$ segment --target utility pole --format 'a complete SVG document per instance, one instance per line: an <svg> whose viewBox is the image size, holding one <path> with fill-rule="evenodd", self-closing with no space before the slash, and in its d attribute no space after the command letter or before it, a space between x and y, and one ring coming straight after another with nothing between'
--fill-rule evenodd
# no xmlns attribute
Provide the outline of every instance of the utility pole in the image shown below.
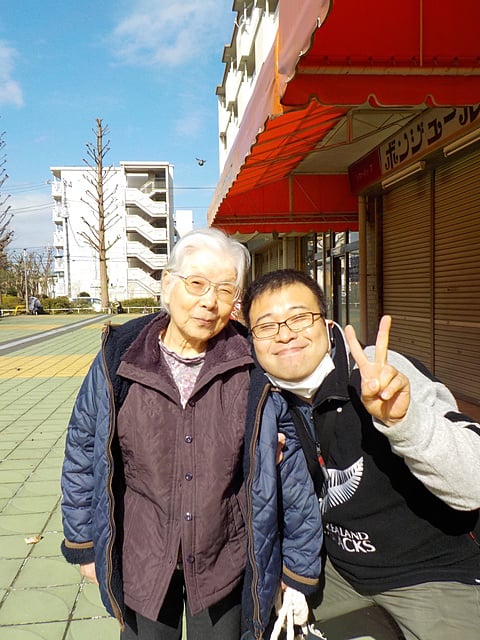
<svg viewBox="0 0 480 640"><path fill-rule="evenodd" d="M27 251L25 247L23 250L24 271L24 275L25 297L25 305L26 315L28 315L29 309L28 285L27 280Z"/></svg>
<svg viewBox="0 0 480 640"><path fill-rule="evenodd" d="M66 192L67 184L66 180L64 178L63 183L63 193L62 212L62 216L64 220L65 244L65 252L67 272L67 293L69 299L72 295L71 288L71 277L70 260L69 237L69 231L68 227L69 223L69 216L67 200Z"/></svg>

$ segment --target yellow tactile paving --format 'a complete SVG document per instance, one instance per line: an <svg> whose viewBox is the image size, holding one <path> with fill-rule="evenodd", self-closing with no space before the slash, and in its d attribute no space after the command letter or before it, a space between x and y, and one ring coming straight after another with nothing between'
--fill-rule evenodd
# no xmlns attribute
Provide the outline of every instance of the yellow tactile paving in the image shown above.
<svg viewBox="0 0 480 640"><path fill-rule="evenodd" d="M78 355L20 356L0 356L0 379L26 378L45 377L70 377L85 376L94 357L91 353L86 355Z"/></svg>
<svg viewBox="0 0 480 640"><path fill-rule="evenodd" d="M46 331L62 326L57 323L45 324L43 323L40 325L37 323L26 324L28 323L21 323L21 329L25 331L31 331L32 333L40 331ZM0 331L12 331L12 324L6 325L0 324Z"/></svg>

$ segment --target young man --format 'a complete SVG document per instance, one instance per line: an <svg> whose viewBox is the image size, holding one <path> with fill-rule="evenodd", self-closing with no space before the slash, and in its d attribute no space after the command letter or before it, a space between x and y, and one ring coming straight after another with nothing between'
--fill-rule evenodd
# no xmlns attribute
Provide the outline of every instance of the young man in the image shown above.
<svg viewBox="0 0 480 640"><path fill-rule="evenodd" d="M375 346L362 350L352 327L346 327L345 336L337 325L325 319L325 300L319 285L302 271L282 270L266 274L251 285L244 298L242 310L251 332L260 369L253 373L247 414L246 471L250 571L255 577L255 565L262 556L261 515L256 508L258 492L255 482L265 458L258 455L261 436L276 418L278 430L285 439L284 456L300 442L320 502L326 551L325 588L310 600L320 629L324 621L374 603L391 613L408 640L476 640L480 615L480 525L479 521L480 487L476 472L480 458L480 426L459 412L452 394L421 365L387 349L391 318L382 317ZM246 584L246 616L253 612L256 637L262 637L255 624L255 602L263 598L257 582ZM269 397L280 395L285 404L281 421L263 410Z"/></svg>

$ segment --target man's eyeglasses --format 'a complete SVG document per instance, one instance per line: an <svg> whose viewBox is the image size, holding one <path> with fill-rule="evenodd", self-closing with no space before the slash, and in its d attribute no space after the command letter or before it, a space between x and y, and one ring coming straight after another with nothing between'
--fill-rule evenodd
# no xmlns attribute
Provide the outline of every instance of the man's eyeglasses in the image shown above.
<svg viewBox="0 0 480 640"><path fill-rule="evenodd" d="M182 279L184 283L187 292L198 297L204 295L213 288L215 291L218 298L225 302L232 303L236 301L239 295L239 289L234 283L226 282L215 283L202 276L192 275L186 277L179 274L173 273L178 277Z"/></svg>
<svg viewBox="0 0 480 640"><path fill-rule="evenodd" d="M251 328L251 332L255 338L262 340L263 339L269 339L275 337L279 332L282 325L287 326L290 331L297 333L313 325L313 324L322 314L320 313L307 312L290 317L282 322L270 322L257 325Z"/></svg>

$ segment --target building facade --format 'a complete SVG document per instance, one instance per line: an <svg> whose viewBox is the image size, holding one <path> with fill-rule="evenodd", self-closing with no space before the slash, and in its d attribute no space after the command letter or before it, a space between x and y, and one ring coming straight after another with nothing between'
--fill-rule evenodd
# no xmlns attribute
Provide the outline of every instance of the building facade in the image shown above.
<svg viewBox="0 0 480 640"><path fill-rule="evenodd" d="M217 92L219 103L219 139L221 174L208 214L209 224L221 227L247 244L253 255L253 276L275 268L290 267L305 269L317 278L327 294L329 316L341 323L354 323L364 343L373 342L381 314L393 315L390 347L421 360L461 398L480 405L480 253L477 249L480 231L480 47L477 35L480 6L475 0L467 0L445 21L433 0L406 0L393 8L381 0L305 0L301 3L238 0L233 6L237 14L230 43L224 50L225 73ZM267 33L263 47L257 43Z"/></svg>
<svg viewBox="0 0 480 640"><path fill-rule="evenodd" d="M121 162L119 167L112 167L104 172L104 225L109 294L109 301L122 301L126 299L151 297L158 299L160 292L160 277L175 240L175 230L173 216L173 166L165 162ZM100 297L100 283L98 243L98 199L96 195L94 171L86 167L51 167L53 178L52 184L54 233L56 288L56 295L65 295L71 298L87 292L91 297Z"/></svg>

